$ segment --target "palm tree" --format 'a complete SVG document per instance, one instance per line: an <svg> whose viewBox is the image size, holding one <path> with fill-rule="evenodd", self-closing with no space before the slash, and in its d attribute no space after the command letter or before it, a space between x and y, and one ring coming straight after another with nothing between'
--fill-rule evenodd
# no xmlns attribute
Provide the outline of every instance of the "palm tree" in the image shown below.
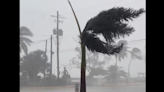
<svg viewBox="0 0 164 92"><path fill-rule="evenodd" d="M71 4L69 0L68 1L68 2L74 15L79 31L80 36L81 52L82 53L81 60L81 79L80 92L86 92L86 76L85 72L86 70L85 45L90 51L95 52L99 52L104 54L113 55L114 55L120 52L123 46L123 43L121 46L113 45L111 44L116 42L114 40L116 39L127 35L128 37L133 32L135 31L133 27L129 27L127 23L129 20L133 20L135 18L140 17L138 16L145 12L144 9L134 10L130 8L129 9L121 7L115 7L106 11L103 11L93 18L91 18L87 23L82 33L81 30L78 20ZM101 34L104 37L106 42L101 41L99 37L97 36Z"/></svg>
<svg viewBox="0 0 164 92"><path fill-rule="evenodd" d="M31 45L30 44L32 41L28 38L26 37L32 37L33 35L31 31L26 27L22 26L21 28L20 26L20 51L21 53L21 48L23 50L26 55L27 55L28 50L27 45Z"/></svg>
<svg viewBox="0 0 164 92"><path fill-rule="evenodd" d="M136 59L140 60L143 59L141 53L140 49L137 48L133 48L132 51L129 51L130 55L131 53L131 58L129 64L128 69L129 79L130 77L130 67L132 59L135 60Z"/></svg>
<svg viewBox="0 0 164 92"><path fill-rule="evenodd" d="M118 46L122 44L123 43L124 44L123 48L121 52L115 55L116 63L117 66L117 57L119 61L120 61L126 57L127 57L128 53L128 48L130 47L127 47L128 43L126 40L119 40L119 42L117 44Z"/></svg>
<svg viewBox="0 0 164 92"><path fill-rule="evenodd" d="M107 67L107 75L103 78L105 78L107 82L117 83L117 80L121 78L122 77L123 77L127 78L127 74L123 69L122 71L122 67L118 67L115 63L115 65L110 65L112 66Z"/></svg>

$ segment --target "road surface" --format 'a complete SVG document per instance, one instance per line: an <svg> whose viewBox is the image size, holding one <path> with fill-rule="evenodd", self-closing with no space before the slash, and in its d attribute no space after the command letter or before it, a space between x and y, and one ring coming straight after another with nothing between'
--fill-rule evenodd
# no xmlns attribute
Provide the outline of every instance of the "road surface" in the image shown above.
<svg viewBox="0 0 164 92"><path fill-rule="evenodd" d="M112 87L87 87L87 92L146 92L145 89L145 85L138 85L134 86L126 86ZM75 88L71 88L57 89L53 88L49 89L48 88L46 89L21 89L20 92L75 92L74 89Z"/></svg>

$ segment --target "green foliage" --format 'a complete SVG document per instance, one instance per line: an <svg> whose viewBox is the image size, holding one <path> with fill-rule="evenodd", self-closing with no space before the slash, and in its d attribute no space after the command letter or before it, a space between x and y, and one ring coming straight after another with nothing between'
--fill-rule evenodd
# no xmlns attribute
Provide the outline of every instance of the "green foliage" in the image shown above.
<svg viewBox="0 0 164 92"><path fill-rule="evenodd" d="M40 50L36 50L38 51L34 51L22 57L22 61L23 61L20 65L20 71L23 72L27 72L30 79L31 81L32 79L32 81L36 79L38 73L43 73L47 70L45 69L49 69L50 68L50 64L46 61L48 61L47 56L45 56L45 52Z"/></svg>
<svg viewBox="0 0 164 92"><path fill-rule="evenodd" d="M138 17L143 13L145 12L144 9L135 10L131 8L117 7L115 7L106 11L103 11L96 16L90 19L87 23L83 31L81 36L82 44L84 44L90 50L94 52L98 52L110 55L112 55L116 54L120 52L123 46L123 44L119 46L115 45L112 44L116 42L114 40L119 38L122 37L128 36L134 32L135 31L133 27L128 26L128 21ZM98 35L102 35L105 39L106 42L101 41L99 37L98 39Z"/></svg>

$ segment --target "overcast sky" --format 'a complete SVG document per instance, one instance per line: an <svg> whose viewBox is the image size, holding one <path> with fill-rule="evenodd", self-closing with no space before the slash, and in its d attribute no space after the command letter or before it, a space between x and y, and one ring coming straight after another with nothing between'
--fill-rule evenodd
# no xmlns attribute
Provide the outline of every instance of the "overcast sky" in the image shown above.
<svg viewBox="0 0 164 92"><path fill-rule="evenodd" d="M75 46L76 47L80 45L75 41L78 41L78 34L79 36L77 25L74 18L71 10L69 4L68 6L67 0L20 0L20 26L25 26L29 28L31 30L34 35L31 39L34 41L49 39L53 29L56 28L56 22L53 21L57 19L55 17L51 17L51 15L56 15L57 10L59 11L59 15L66 18L67 19L59 19L64 22L59 24L59 29L63 29L63 35L60 39L60 66L64 64L67 64L71 58L75 57L76 53L74 50ZM81 28L82 29L84 28L87 21L91 18L97 15L100 11L109 9L115 6L121 6L129 8L130 7L135 9L144 8L145 8L145 0L70 0L78 18ZM146 28L145 27L145 14L143 14L132 22L130 22L130 25L134 27L136 31L131 35L130 36L125 38L125 40L130 41L143 39L147 39L145 37ZM139 60L134 60L131 64L131 75L132 77L136 77L138 76L137 72L145 72L145 58L144 60L137 61ZM140 40L142 41L134 42L129 42L129 47L131 47L130 51L133 47L135 47L139 48L142 52L143 56L145 56L145 41L147 40ZM53 39L54 37L53 44L53 51L55 52L53 56L53 72L55 75L57 71L56 66L56 37L54 34ZM45 42L40 42L42 43L34 44L28 47L29 51L33 51L39 49L41 50L45 50ZM130 55L125 59L118 63L119 67L121 65L126 72L128 68L128 64L130 60ZM71 76L74 77L80 77L80 70L78 69L72 69ZM50 40L48 40L47 54L50 58ZM109 64L114 64L115 62L115 58L113 57ZM61 71L63 70L63 66L60 70Z"/></svg>

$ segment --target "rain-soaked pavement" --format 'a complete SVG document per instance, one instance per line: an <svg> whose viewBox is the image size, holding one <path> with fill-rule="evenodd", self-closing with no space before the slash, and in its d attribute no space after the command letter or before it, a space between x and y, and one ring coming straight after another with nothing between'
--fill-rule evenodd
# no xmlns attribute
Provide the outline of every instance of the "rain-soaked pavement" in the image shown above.
<svg viewBox="0 0 164 92"><path fill-rule="evenodd" d="M146 90L145 85L137 85L133 86L126 86L112 87L87 87L87 92L146 92ZM55 89L52 88L50 89L21 89L20 92L75 92L74 89L75 88L69 88L59 89L53 88Z"/></svg>

